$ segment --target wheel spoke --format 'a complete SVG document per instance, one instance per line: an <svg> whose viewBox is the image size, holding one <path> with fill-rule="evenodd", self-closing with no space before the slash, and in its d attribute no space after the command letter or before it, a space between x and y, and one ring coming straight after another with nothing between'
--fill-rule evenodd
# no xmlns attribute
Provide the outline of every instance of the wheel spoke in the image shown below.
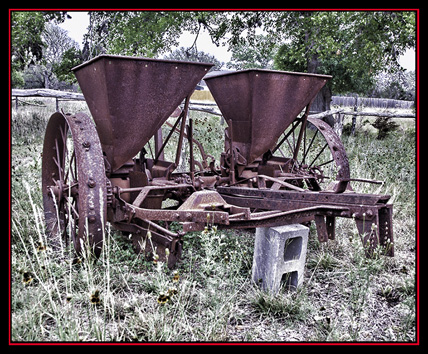
<svg viewBox="0 0 428 354"><path fill-rule="evenodd" d="M301 122L298 118L291 124L275 147L272 152L279 150L279 146L286 143L286 156L281 154L284 159L284 164L288 164L287 171L296 175L304 176L306 181L313 180L306 186L311 190L321 190L322 186L327 186L329 179L334 180L340 177L349 176L349 165L343 145L339 139L328 125L322 121L308 118L306 126L304 130L298 133L302 141L297 148L297 136L295 131L299 126ZM300 183L296 177L295 183ZM329 176L325 177L326 172ZM338 164L339 160L341 164Z"/></svg>
<svg viewBox="0 0 428 354"><path fill-rule="evenodd" d="M302 164L306 163L305 162L306 154L305 155L306 147L306 143L307 133L307 129L305 129L303 133L303 153Z"/></svg>
<svg viewBox="0 0 428 354"><path fill-rule="evenodd" d="M317 165L317 167L325 166L326 165L330 163L334 162L334 159L332 159L330 160L325 162Z"/></svg>
<svg viewBox="0 0 428 354"><path fill-rule="evenodd" d="M56 160L54 156L53 158L53 162L54 161L58 168L58 180L63 180L63 169L61 163L60 155L59 150L58 141L59 140L55 139L55 144L56 156Z"/></svg>
<svg viewBox="0 0 428 354"><path fill-rule="evenodd" d="M79 215L77 211L73 205L75 201L75 199L74 198L71 202L69 198L70 197L65 196L64 198L65 198L67 202L69 207L68 208L69 211L72 212L73 212L73 214L76 218L77 220L79 217Z"/></svg>
<svg viewBox="0 0 428 354"><path fill-rule="evenodd" d="M293 140L293 152L294 152L296 148L295 133L295 129L292 130ZM296 125L297 126L299 123L296 124Z"/></svg>
<svg viewBox="0 0 428 354"><path fill-rule="evenodd" d="M68 181L69 177L69 174L71 174L71 177L73 181L76 181L77 179L76 169L75 150L73 149L68 165L68 168L65 174L64 181Z"/></svg>
<svg viewBox="0 0 428 354"><path fill-rule="evenodd" d="M314 163L319 157L323 152L328 145L328 143L325 143L325 144L321 150L316 156L313 160L309 165L309 168L313 166Z"/></svg>
<svg viewBox="0 0 428 354"><path fill-rule="evenodd" d="M313 143L317 135L319 130L317 129L314 134L309 144L307 149L304 154L302 163L304 163L307 155L312 146Z"/></svg>

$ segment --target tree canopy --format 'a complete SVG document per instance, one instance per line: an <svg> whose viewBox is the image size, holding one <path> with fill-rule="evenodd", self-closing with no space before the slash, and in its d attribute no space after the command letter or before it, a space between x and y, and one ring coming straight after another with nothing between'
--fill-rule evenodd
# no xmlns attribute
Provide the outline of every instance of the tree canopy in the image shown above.
<svg viewBox="0 0 428 354"><path fill-rule="evenodd" d="M62 59L63 54L67 49L76 45L57 24L62 22L67 18L72 18L64 11L11 11L11 79L13 87L24 87L25 81L29 82L33 82L36 75L40 85L47 85L54 73L54 68ZM31 76L30 80L27 78Z"/></svg>
<svg viewBox="0 0 428 354"><path fill-rule="evenodd" d="M166 52L173 46L177 46L179 37L184 29L191 29L191 22L195 20L193 13L180 11L92 11L90 14L90 25L89 30L86 36L86 45L90 57L106 52L113 54L131 55L151 57L157 56Z"/></svg>
<svg viewBox="0 0 428 354"><path fill-rule="evenodd" d="M11 14L11 45L12 63L17 67L22 69L31 62L36 62L42 60L43 56L43 48L47 45L42 39L42 34L45 28L45 26L49 21L53 21L57 23L63 22L67 16L66 12L50 11L13 11Z"/></svg>
<svg viewBox="0 0 428 354"><path fill-rule="evenodd" d="M165 56L165 59L187 61L202 62L211 63L215 65L208 71L213 71L220 70L224 64L224 62L220 62L214 55L209 54L202 51L198 51L194 48L190 48L180 47L171 53Z"/></svg>
<svg viewBox="0 0 428 354"><path fill-rule="evenodd" d="M184 49L182 53L192 53L191 60L197 60L196 40L202 31L207 31L214 44L225 46L232 52L232 61L226 65L238 69L254 67L307 72L334 75L328 89L336 93L356 92L361 94L371 88L381 72L393 73L401 70L398 58L409 48L414 48L416 43L416 15L414 11L90 11L90 22L82 51L70 47L61 53L61 60L55 67L65 78L70 66L103 53L159 57L171 54L171 48L179 45L178 41L181 34L187 31L194 35L195 40L192 46ZM49 21L62 22L68 15L64 12L35 12L17 11L12 13L12 69L19 71L31 64L42 63L46 45L41 34Z"/></svg>
<svg viewBox="0 0 428 354"><path fill-rule="evenodd" d="M282 13L269 29L271 37L278 37L271 32L274 30L283 34L283 43L280 47L275 57L275 67L284 70L294 70L333 75L332 88L334 92L361 92L372 85L377 74L382 71L394 72L401 69L398 59L408 48L415 47L416 36L415 25L415 14L411 12L400 12L370 11L356 12L352 11L344 12L292 12Z"/></svg>

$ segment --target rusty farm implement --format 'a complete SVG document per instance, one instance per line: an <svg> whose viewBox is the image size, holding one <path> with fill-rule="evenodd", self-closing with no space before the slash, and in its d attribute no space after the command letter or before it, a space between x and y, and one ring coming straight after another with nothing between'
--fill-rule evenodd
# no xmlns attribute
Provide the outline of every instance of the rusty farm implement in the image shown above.
<svg viewBox="0 0 428 354"><path fill-rule="evenodd" d="M246 70L229 73L207 73L213 64L106 55L101 55L73 69L92 115L55 112L47 124L43 150L42 191L47 230L54 245L72 242L78 256L87 248L97 257L101 254L107 222L130 237L137 252L152 253L154 248L159 257L173 267L181 255L184 233L215 225L219 228L252 228L315 221L320 242L335 238L335 217L354 218L368 256L378 247L382 247L386 255L393 256L392 205L388 204L389 196L357 193L352 188L348 159L342 143L331 127L321 120L308 117L310 104L330 76L265 70ZM221 155L219 164L196 161L193 151L202 145L193 138L193 122L188 116L190 97L198 82L204 77L228 125L225 131L224 151ZM184 138L189 142L189 171L177 171ZM178 133L175 149L175 161L165 161L164 151L174 133ZM160 127L172 116L176 118L167 136L163 139ZM146 148L152 138L155 150L149 158ZM172 222L182 224L181 232L172 231ZM167 204L166 200L174 200L173 206Z"/></svg>

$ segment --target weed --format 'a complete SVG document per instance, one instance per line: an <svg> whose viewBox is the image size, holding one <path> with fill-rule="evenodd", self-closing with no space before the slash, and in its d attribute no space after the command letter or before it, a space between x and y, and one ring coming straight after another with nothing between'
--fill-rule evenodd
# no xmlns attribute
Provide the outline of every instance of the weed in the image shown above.
<svg viewBox="0 0 428 354"><path fill-rule="evenodd" d="M268 316L281 317L293 320L300 320L305 319L310 309L308 305L305 288L301 288L296 291L280 291L278 295L274 295L258 289L254 291L254 297L252 301L252 304L256 310L263 314Z"/></svg>
<svg viewBox="0 0 428 354"><path fill-rule="evenodd" d="M339 261L332 254L327 251L322 250L320 251L315 251L309 255L308 255L306 263L307 268L311 269L316 268L318 267L327 271L332 271L340 265Z"/></svg>

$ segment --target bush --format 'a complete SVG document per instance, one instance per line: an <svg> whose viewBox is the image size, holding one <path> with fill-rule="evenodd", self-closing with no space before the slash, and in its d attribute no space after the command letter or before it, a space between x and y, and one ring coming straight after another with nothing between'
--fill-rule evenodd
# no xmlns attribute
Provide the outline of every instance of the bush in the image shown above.
<svg viewBox="0 0 428 354"><path fill-rule="evenodd" d="M12 88L23 88L25 84L24 78L23 77L22 72L14 70L12 70L11 75L11 84Z"/></svg>
<svg viewBox="0 0 428 354"><path fill-rule="evenodd" d="M372 126L378 129L378 134L377 139L383 139L387 136L389 132L395 131L397 129L399 125L395 122L390 119L392 118L382 117L378 117L373 124L372 122L371 124Z"/></svg>

